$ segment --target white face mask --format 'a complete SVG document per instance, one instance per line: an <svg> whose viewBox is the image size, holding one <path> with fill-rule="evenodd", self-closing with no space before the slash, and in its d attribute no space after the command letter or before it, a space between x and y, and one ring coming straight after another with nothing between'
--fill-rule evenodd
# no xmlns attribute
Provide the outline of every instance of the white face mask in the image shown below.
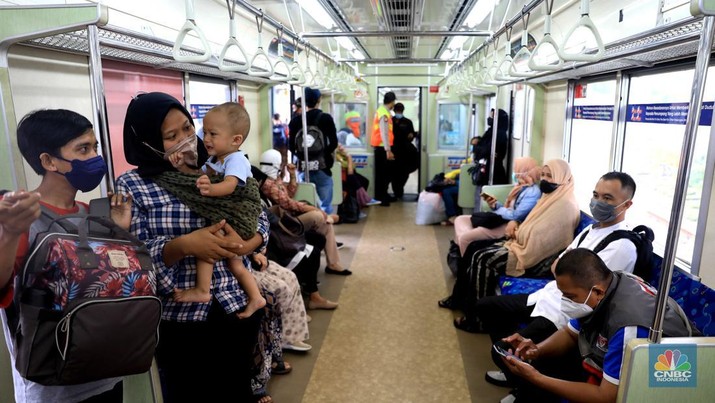
<svg viewBox="0 0 715 403"><path fill-rule="evenodd" d="M593 289L593 286L583 303L577 303L568 298L561 296L561 311L570 318L575 319L582 318L589 315L593 312L593 308L586 304L589 299Z"/></svg>

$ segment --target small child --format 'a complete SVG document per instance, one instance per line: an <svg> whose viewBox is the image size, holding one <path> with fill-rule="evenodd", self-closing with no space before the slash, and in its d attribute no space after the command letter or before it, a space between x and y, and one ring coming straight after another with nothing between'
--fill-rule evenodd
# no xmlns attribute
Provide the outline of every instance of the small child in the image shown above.
<svg viewBox="0 0 715 403"><path fill-rule="evenodd" d="M236 103L228 102L212 108L205 116L203 123L204 143L210 157L202 169L205 174L197 178L196 185L202 195L215 198L231 195L238 186L246 186L248 178L252 177L250 163L239 149L246 138L250 129L250 118L244 107ZM249 303L243 312L239 313L238 318L248 318L267 303L261 294L254 277L243 264L240 257L231 258L229 265L232 272L248 295ZM181 302L209 302L211 297L210 288L213 271L213 263L199 260L197 264L197 279L195 288L175 290L174 299ZM180 152L169 156L170 161L181 171L187 173L188 168L180 162L183 157ZM223 181L213 184L208 175L223 175ZM208 204L220 202L211 200ZM238 211L236 213L246 214L246 212Z"/></svg>

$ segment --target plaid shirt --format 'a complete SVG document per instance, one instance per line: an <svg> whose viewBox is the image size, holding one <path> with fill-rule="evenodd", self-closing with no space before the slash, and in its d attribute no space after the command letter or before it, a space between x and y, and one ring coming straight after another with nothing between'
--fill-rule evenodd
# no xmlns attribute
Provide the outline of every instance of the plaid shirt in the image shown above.
<svg viewBox="0 0 715 403"><path fill-rule="evenodd" d="M207 221L193 212L173 195L156 184L153 180L140 177L136 171L132 170L121 175L116 182L116 191L131 194L133 198L131 232L141 240L145 242L152 257L157 277L157 293L163 303L162 319L172 321L182 322L206 320L211 303L177 303L171 297L175 288L184 289L194 287L196 280L196 258L188 255L170 267L165 264L163 258L164 245L173 239L208 226ZM212 295L222 306L227 313L235 312L247 305L248 298L228 267L227 260L223 259L215 263L211 291ZM264 239L257 251L266 247L269 233L269 223L263 211L259 217L257 231ZM247 269L251 267L248 257L244 256L243 261Z"/></svg>

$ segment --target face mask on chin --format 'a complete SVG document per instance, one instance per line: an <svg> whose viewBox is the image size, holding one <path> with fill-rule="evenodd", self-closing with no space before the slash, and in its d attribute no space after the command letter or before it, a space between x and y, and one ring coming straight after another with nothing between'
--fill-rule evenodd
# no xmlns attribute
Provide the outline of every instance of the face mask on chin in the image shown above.
<svg viewBox="0 0 715 403"><path fill-rule="evenodd" d="M593 308L592 308L586 303L589 299L593 290L592 286L589 293L583 303L577 303L568 298L561 296L561 311L570 318L575 319L579 319L589 315L593 312Z"/></svg>

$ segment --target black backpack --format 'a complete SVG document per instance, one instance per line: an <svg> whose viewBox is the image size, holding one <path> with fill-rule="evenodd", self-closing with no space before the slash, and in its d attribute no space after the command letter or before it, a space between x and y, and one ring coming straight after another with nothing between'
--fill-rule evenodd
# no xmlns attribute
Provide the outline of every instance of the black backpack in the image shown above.
<svg viewBox="0 0 715 403"><path fill-rule="evenodd" d="M630 240L635 245L637 253L637 259L635 264L633 273L647 282L651 282L653 275L653 248L652 243L654 239L654 233L651 228L644 225L639 225L631 230L617 230L612 232L599 242L593 250L593 252L597 253L604 249L607 245L616 240L626 238ZM588 231L583 234L579 240L579 245L588 233Z"/></svg>
<svg viewBox="0 0 715 403"><path fill-rule="evenodd" d="M359 221L360 209L359 203L355 195L348 193L341 204L338 207L338 214L340 218L340 223L356 223Z"/></svg>
<svg viewBox="0 0 715 403"><path fill-rule="evenodd" d="M308 123L307 131L307 135L302 127L296 134L295 139L296 155L301 162L300 169L304 171L307 169L309 171L321 170L327 167L324 151L326 146L326 138L318 126L317 126L323 114L320 110L311 123ZM308 162L303 161L305 157L305 146L308 150Z"/></svg>

